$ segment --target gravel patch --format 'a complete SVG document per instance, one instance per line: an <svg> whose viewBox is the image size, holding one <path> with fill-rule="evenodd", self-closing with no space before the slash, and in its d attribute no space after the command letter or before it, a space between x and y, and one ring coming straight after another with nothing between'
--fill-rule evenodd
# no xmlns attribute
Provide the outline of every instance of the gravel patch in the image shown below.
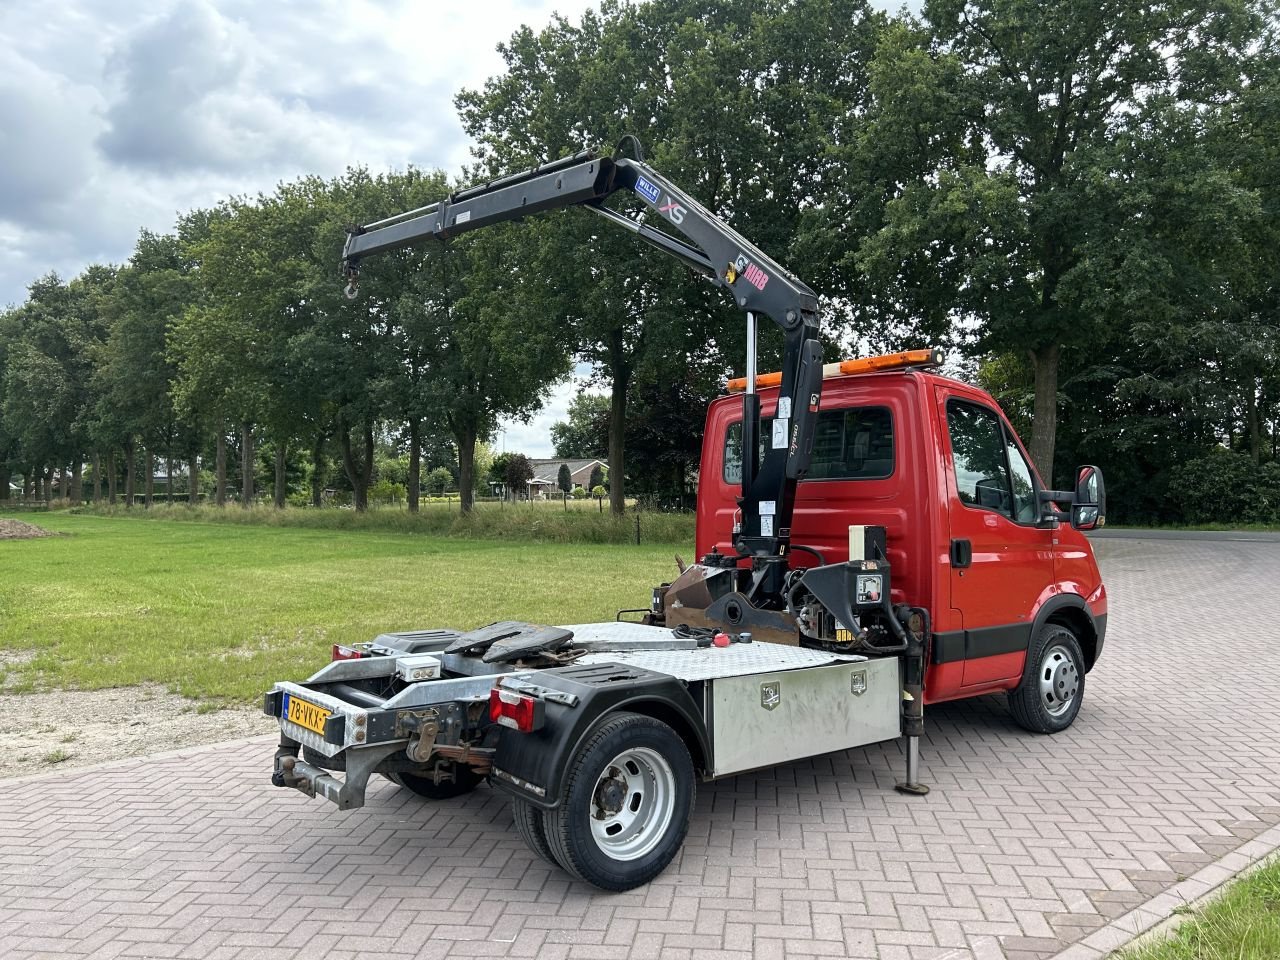
<svg viewBox="0 0 1280 960"><path fill-rule="evenodd" d="M170 693L158 685L90 691L50 691L27 694L0 694L0 741L6 745L0 752L0 778L87 766L97 763L273 732L277 725L258 710L248 707L233 707L200 713L198 702Z"/></svg>
<svg viewBox="0 0 1280 960"><path fill-rule="evenodd" d="M34 525L23 521L10 519L0 519L0 540L30 539L55 536L56 534Z"/></svg>

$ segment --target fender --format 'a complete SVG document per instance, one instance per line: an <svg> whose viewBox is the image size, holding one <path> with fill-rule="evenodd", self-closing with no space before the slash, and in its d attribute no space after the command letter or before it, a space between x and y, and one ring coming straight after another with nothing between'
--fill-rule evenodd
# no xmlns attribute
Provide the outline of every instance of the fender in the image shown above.
<svg viewBox="0 0 1280 960"><path fill-rule="evenodd" d="M1107 614L1095 615L1084 598L1073 592L1057 593L1045 601L1035 615L1030 636L1034 638L1051 619L1057 619L1077 628L1081 645L1086 661L1086 672L1090 671L1101 653L1105 637Z"/></svg>
<svg viewBox="0 0 1280 960"><path fill-rule="evenodd" d="M617 664L576 665L538 672L537 684L578 697L575 707L546 700L543 728L528 734L502 727L490 782L496 788L548 810L559 806L570 762L604 715L625 711L641 713L667 722L687 743L696 768L710 769L711 748L703 718L686 685L673 677L637 667Z"/></svg>

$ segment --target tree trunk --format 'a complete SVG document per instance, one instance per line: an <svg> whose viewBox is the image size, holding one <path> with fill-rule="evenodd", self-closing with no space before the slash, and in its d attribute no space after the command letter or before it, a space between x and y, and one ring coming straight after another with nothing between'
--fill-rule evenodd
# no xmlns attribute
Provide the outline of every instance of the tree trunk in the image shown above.
<svg viewBox="0 0 1280 960"><path fill-rule="evenodd" d="M220 424L216 440L216 475L215 502L218 507L224 507L226 503L227 479L226 445L225 424Z"/></svg>
<svg viewBox="0 0 1280 960"><path fill-rule="evenodd" d="M145 470L144 487L144 505L146 509L150 509L154 501L154 457L150 447L144 447L143 458Z"/></svg>
<svg viewBox="0 0 1280 960"><path fill-rule="evenodd" d="M371 477L373 456L373 437L372 424L367 424L363 427L364 457L362 462L356 462L351 440L351 430L343 423L339 428L339 437L345 471L352 486L355 509L360 513L368 509L368 488Z"/></svg>
<svg viewBox="0 0 1280 960"><path fill-rule="evenodd" d="M459 466L460 508L462 514L467 515L472 512L474 503L474 484L476 429L463 429L453 431L458 450Z"/></svg>
<svg viewBox="0 0 1280 960"><path fill-rule="evenodd" d="M35 498L35 482L32 472L28 471L23 473L23 491L22 496L23 500L29 501Z"/></svg>
<svg viewBox="0 0 1280 960"><path fill-rule="evenodd" d="M100 452L94 452L93 457L93 472L94 478L93 501L95 505L100 504L102 497L102 473L101 468L102 460Z"/></svg>
<svg viewBox="0 0 1280 960"><path fill-rule="evenodd" d="M609 428L609 496L612 513L616 516L621 516L625 510L624 452L627 400L626 393L630 376L630 370L625 368L615 368L612 386Z"/></svg>
<svg viewBox="0 0 1280 960"><path fill-rule="evenodd" d="M368 490L371 482L374 465L374 443L373 424L370 422L365 424L363 433L364 449L362 483L364 510L368 508Z"/></svg>
<svg viewBox="0 0 1280 960"><path fill-rule="evenodd" d="M8 501L11 499L10 490L11 475L7 467L0 470L0 501Z"/></svg>
<svg viewBox="0 0 1280 960"><path fill-rule="evenodd" d="M199 501L199 455L197 451L192 451L189 459L188 488L188 504L195 507Z"/></svg>
<svg viewBox="0 0 1280 960"><path fill-rule="evenodd" d="M174 460L172 449L168 448L166 452L166 503L171 506L174 502Z"/></svg>
<svg viewBox="0 0 1280 960"><path fill-rule="evenodd" d="M54 468L48 465L42 472L42 499L47 503L51 502L53 495L53 480Z"/></svg>
<svg viewBox="0 0 1280 960"><path fill-rule="evenodd" d="M136 485L136 469L135 440L130 436L125 445L126 464L125 487L125 503L126 509L133 509Z"/></svg>
<svg viewBox="0 0 1280 960"><path fill-rule="evenodd" d="M254 458L252 425L247 422L243 422L241 430L241 441L242 507L247 510L251 507L254 494Z"/></svg>
<svg viewBox="0 0 1280 960"><path fill-rule="evenodd" d="M318 433L312 446L312 471L311 484L312 506L318 508L322 505L323 486L324 456L324 445L326 437L324 433Z"/></svg>
<svg viewBox="0 0 1280 960"><path fill-rule="evenodd" d="M1251 459L1255 465L1260 465L1262 452L1262 426L1257 394L1256 380L1251 373L1246 379L1246 387L1245 408L1248 439Z"/></svg>
<svg viewBox="0 0 1280 960"><path fill-rule="evenodd" d="M114 506L117 502L117 485L118 481L116 451L114 447L109 451L108 458L107 476L108 496L110 505Z"/></svg>
<svg viewBox="0 0 1280 960"><path fill-rule="evenodd" d="M408 509L410 513L419 513L421 452L421 421L415 417L409 421L410 457L407 483Z"/></svg>
<svg viewBox="0 0 1280 960"><path fill-rule="evenodd" d="M77 506L83 501L83 459L78 455L73 461L72 468L70 498Z"/></svg>
<svg viewBox="0 0 1280 960"><path fill-rule="evenodd" d="M1029 452L1043 482L1052 489L1054 483L1054 457L1056 438L1057 401L1060 347L1056 344L1031 351L1030 356L1034 371L1034 415L1032 435Z"/></svg>
<svg viewBox="0 0 1280 960"><path fill-rule="evenodd" d="M275 466L273 501L274 508L278 510L283 509L285 505L287 488L286 483L287 445L283 442L278 442L276 446L274 467Z"/></svg>

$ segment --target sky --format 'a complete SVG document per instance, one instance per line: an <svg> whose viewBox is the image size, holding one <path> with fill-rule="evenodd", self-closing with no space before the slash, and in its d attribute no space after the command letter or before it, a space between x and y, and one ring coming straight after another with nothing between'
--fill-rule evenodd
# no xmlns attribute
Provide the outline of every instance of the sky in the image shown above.
<svg viewBox="0 0 1280 960"><path fill-rule="evenodd" d="M118 263L128 259L140 229L169 231L180 213L235 195L252 195L304 174L336 175L352 164L377 170L415 165L457 171L469 158L469 142L457 119L452 98L459 89L477 87L503 67L495 47L524 23L540 29L557 12L573 20L592 4L587 0L270 0L162 0L128 5L110 0L5 0L0 32L7 68L0 72L0 308L23 301L28 283L52 270L69 279L92 262ZM506 423L496 445L536 457L552 455L548 432L581 384L568 382L554 389L542 412L529 423Z"/></svg>

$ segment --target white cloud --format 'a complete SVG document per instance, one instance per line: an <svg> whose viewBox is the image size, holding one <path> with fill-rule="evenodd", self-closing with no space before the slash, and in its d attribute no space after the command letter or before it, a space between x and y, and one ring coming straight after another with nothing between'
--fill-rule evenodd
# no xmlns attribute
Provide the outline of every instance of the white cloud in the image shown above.
<svg viewBox="0 0 1280 960"><path fill-rule="evenodd" d="M382 169L414 163L457 171L468 158L469 144L455 113L452 96L462 87L477 87L503 67L495 48L524 23L541 28L556 10L576 19L590 0L491 0L485 3L354 0L177 0L132 6L77 0L57 4L18 0L6 3L0 33L7 60L0 87L0 305L22 301L27 283L52 269L70 277L94 261L122 262L129 256L139 229L168 230L181 212L235 195L271 190L278 181L312 173L334 176L350 164Z"/></svg>

